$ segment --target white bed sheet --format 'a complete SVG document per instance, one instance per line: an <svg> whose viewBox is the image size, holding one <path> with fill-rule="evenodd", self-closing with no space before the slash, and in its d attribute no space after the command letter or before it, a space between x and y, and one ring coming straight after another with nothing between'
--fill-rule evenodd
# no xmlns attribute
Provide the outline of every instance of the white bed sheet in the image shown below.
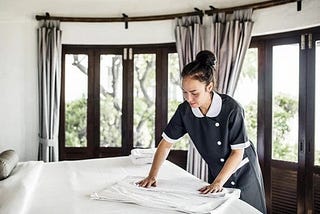
<svg viewBox="0 0 320 214"><path fill-rule="evenodd" d="M95 214L110 213L134 213L145 214L153 213L158 214L169 213L181 213L181 212L138 206L140 205L110 201L100 201L90 199L90 195L95 192L99 192L106 187L129 176L146 176L151 165L133 165L129 157L124 157L95 159L76 161L67 161L51 163L44 163L38 176L34 178L35 187L31 190L32 194L24 203L22 212L12 209L8 214L15 214L19 213L30 214L84 214L91 213ZM198 185L203 183L203 182L167 160L161 168L158 178L164 180L173 178L178 180L189 179L194 179ZM217 213L240 213L249 214L259 213L256 209L239 199L232 199L222 205ZM158 182L158 187L162 184ZM0 206L0 214L2 210Z"/></svg>

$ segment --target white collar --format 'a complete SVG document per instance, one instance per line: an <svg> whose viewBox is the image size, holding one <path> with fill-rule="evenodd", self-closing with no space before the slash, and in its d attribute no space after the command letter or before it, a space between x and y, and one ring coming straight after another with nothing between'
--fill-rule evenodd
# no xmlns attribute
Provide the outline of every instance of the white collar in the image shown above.
<svg viewBox="0 0 320 214"><path fill-rule="evenodd" d="M221 97L218 93L214 93L213 91L213 97L211 103L211 104L208 111L206 115L208 117L214 117L218 116L221 110L222 105L222 101ZM204 116L200 110L199 108L191 108L194 115L199 118L204 117Z"/></svg>

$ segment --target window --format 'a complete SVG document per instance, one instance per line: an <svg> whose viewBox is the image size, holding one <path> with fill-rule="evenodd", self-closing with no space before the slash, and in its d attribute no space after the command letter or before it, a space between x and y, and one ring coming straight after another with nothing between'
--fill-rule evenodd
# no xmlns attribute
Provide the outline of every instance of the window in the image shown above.
<svg viewBox="0 0 320 214"><path fill-rule="evenodd" d="M60 124L59 139L60 159L82 159L86 158L128 155L132 148L147 148L156 147L161 138L162 133L168 121L168 112L177 107L177 103L182 101L180 95L172 97L173 93L177 95L182 93L178 81L173 88L168 77L168 69L171 75L179 75L177 54L175 50L175 44L158 44L156 45L109 46L63 45L62 64L62 80ZM176 157L170 160L178 161L181 166L185 165L186 147L187 143L175 146L176 151L170 155ZM170 92L168 94L168 83ZM168 105L168 95L170 100Z"/></svg>
<svg viewBox="0 0 320 214"><path fill-rule="evenodd" d="M319 140L317 119L319 119L319 50L320 28L315 28L252 38L252 43L258 50L258 114L257 126L258 152L264 178L267 203L268 213L319 213L320 194Z"/></svg>
<svg viewBox="0 0 320 214"><path fill-rule="evenodd" d="M149 148L155 147L155 133L154 129L155 125L155 107L156 85L156 71L155 67L156 61L156 54L134 54L134 91L133 89L134 98L134 147Z"/></svg>
<svg viewBox="0 0 320 214"><path fill-rule="evenodd" d="M257 146L257 110L258 102L257 104L258 94L258 48L249 48L247 51L242 68L234 96L237 101L241 104L244 109L245 113L245 120L248 136L255 146Z"/></svg>
<svg viewBox="0 0 320 214"><path fill-rule="evenodd" d="M65 120L66 130L66 136L65 143L66 147L87 147L87 122L87 114L88 82L88 77L87 73L88 63L88 55L80 54L67 54L65 57L65 69L69 72L66 72L65 77L65 85L68 87L65 87L65 100L66 116Z"/></svg>
<svg viewBox="0 0 320 214"><path fill-rule="evenodd" d="M110 54L101 54L100 57L100 122L100 147L121 147L122 138L121 133L122 125L121 121L122 113L122 92L123 82L122 75L123 77L122 55Z"/></svg>
<svg viewBox="0 0 320 214"><path fill-rule="evenodd" d="M293 43L295 44L279 45L273 46L272 55L272 71L273 75L272 84L272 96L273 94L272 103L273 103L272 110L272 159L297 162L298 160L298 113L299 91L299 43Z"/></svg>
<svg viewBox="0 0 320 214"><path fill-rule="evenodd" d="M168 120L170 120L178 106L178 105L184 101L181 85L179 66L178 55L177 53L171 53L170 55L169 53L168 66L168 116ZM186 135L182 137L179 141L174 143L173 148L173 149L182 150L186 150L188 149L189 141L189 137L187 133Z"/></svg>

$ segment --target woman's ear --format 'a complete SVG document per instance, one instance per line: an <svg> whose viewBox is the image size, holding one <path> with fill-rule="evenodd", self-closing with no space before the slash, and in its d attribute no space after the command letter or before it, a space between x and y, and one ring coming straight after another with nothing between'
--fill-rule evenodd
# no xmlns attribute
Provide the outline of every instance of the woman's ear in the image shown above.
<svg viewBox="0 0 320 214"><path fill-rule="evenodd" d="M206 90L209 92L213 91L213 83L212 82L210 83L206 86Z"/></svg>

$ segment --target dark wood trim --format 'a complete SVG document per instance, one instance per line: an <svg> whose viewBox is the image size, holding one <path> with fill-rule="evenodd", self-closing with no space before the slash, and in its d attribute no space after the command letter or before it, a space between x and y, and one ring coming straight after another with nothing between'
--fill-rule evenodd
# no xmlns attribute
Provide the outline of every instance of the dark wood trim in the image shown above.
<svg viewBox="0 0 320 214"><path fill-rule="evenodd" d="M272 50L270 44L265 44L265 68L263 76L265 84L264 93L264 106L262 106L265 117L265 124L264 128L265 136L264 140L265 152L265 170L264 168L266 181L265 187L266 185L266 190L267 208L268 212L272 212L272 188L271 190L272 184L271 168L272 144L272 102L272 77L273 79L272 70Z"/></svg>
<svg viewBox="0 0 320 214"><path fill-rule="evenodd" d="M309 213L314 211L314 202L316 193L314 193L314 182L313 177L320 174L320 166L314 166L314 161L315 141L314 137L315 129L315 62L315 48L309 49L307 46L305 50L300 50L299 61L300 59L299 70L299 132L298 140L299 144L298 153L298 163L275 160L271 160L272 152L272 60L272 47L278 45L300 43L300 38L302 34L308 37L309 33L312 33L314 47L316 38L320 40L320 26L312 28L288 32L277 34L253 37L251 45L257 47L259 52L258 91L258 155L262 168L265 181L266 193L268 212L277 211L272 209L272 204L281 203L272 198L272 177L270 171L271 168L278 169L278 172L289 170L297 173L297 187L296 191L297 201L297 213ZM264 149L259 146L264 144ZM308 41L306 38L306 45L308 45Z"/></svg>
<svg viewBox="0 0 320 214"><path fill-rule="evenodd" d="M88 83L93 85L91 86L92 92L92 103L93 105L91 107L93 111L93 119L92 123L93 130L91 130L93 135L92 138L92 143L93 149L92 154L93 152L93 157L98 157L100 156L99 152L100 142L100 123L95 122L100 120L100 59L98 51L94 51L93 57L92 61L93 65L92 83Z"/></svg>
<svg viewBox="0 0 320 214"><path fill-rule="evenodd" d="M272 1L267 1L256 3L255 3L244 5L234 7L226 8L215 8L211 6L212 9L210 10L205 10L205 14L210 15L214 14L215 13L222 13L220 12L232 13L233 11L247 9L254 9L252 10L262 9L270 7L272 7L289 3L297 2L297 0L270 0Z"/></svg>
<svg viewBox="0 0 320 214"><path fill-rule="evenodd" d="M163 129L162 125L164 120L166 120L164 117L164 111L163 100L163 96L167 97L166 95L166 91L164 91L164 88L168 89L167 88L167 84L168 84L163 73L168 73L168 71L167 66L163 63L168 62L167 54L166 56L163 56L157 52L162 50L157 50L156 65L156 96L155 105L159 108L156 108L155 119L155 123L161 124L161 125L156 125L155 130L155 147L157 147L161 139L161 134Z"/></svg>
<svg viewBox="0 0 320 214"><path fill-rule="evenodd" d="M261 42L274 40L287 39L293 36L300 36L301 34L305 34L310 33L315 34L318 32L319 32L320 25L310 28L303 28L298 30L283 32L279 33L256 36L252 37L252 40L256 42L261 41Z"/></svg>
<svg viewBox="0 0 320 214"><path fill-rule="evenodd" d="M300 47L299 56L300 61L299 66L299 119L298 150L298 175L297 184L301 184L305 182L306 176L306 158L307 160L306 153L306 128L307 122L306 117L307 89L306 91L307 84L306 79L307 81L307 49L303 50L302 51ZM297 185L297 214L301 214L305 213L305 185ZM300 43L300 41L297 42Z"/></svg>
<svg viewBox="0 0 320 214"><path fill-rule="evenodd" d="M133 147L133 98L134 76L133 63L133 59L129 59L128 55L125 60L123 57L123 91L122 122L122 142L123 154L125 155L129 155L131 150ZM127 48L127 54L129 50Z"/></svg>
<svg viewBox="0 0 320 214"><path fill-rule="evenodd" d="M66 157L64 147L65 149L65 120L64 122L65 114L65 50L66 49L62 48L62 52L61 69L61 82L60 101L60 105L59 124L59 160L64 160Z"/></svg>
<svg viewBox="0 0 320 214"><path fill-rule="evenodd" d="M271 165L274 167L281 169L285 169L295 171L299 170L298 169L298 164L293 162L284 161L278 160L271 160Z"/></svg>
<svg viewBox="0 0 320 214"><path fill-rule="evenodd" d="M313 173L320 176L320 166L314 166Z"/></svg>
<svg viewBox="0 0 320 214"><path fill-rule="evenodd" d="M315 95L316 84L315 79L316 81L316 54L315 41L320 40L320 31L312 33L312 48L306 48L307 59L306 66L307 67L306 72L307 73L306 78L306 85L307 83L306 92L306 125L305 123L306 129L306 151L305 153L307 158L305 167L306 169L306 181L307 179L305 190L305 209L308 213L310 210L314 210L314 205L315 201L314 196L314 179L313 179L315 172L316 167L314 166L315 154L315 122L315 117L316 93ZM307 170L312 169L314 170Z"/></svg>
<svg viewBox="0 0 320 214"><path fill-rule="evenodd" d="M59 160L75 159L92 158L93 156L93 148L94 147L90 146L89 140L93 136L87 136L87 147L78 148L70 147L65 147L65 132L64 134L65 126L65 54L84 54L88 56L88 65L94 63L89 61L92 59L93 52L86 49L80 46L73 46L68 48L64 45L62 45L62 62L61 67L62 65L61 72L62 70L61 79L61 89L60 114L59 137L59 151L60 153ZM92 123L90 118L88 116L87 121L87 133L91 128L90 123ZM88 81L90 81L90 73L94 72L88 70ZM88 107L86 111L92 111ZM88 88L88 96L90 92ZM91 101L87 100L88 104ZM88 87L89 89L89 84Z"/></svg>
<svg viewBox="0 0 320 214"><path fill-rule="evenodd" d="M175 52L175 43L168 43L164 44L138 45L63 45L63 49L62 68L64 69L64 58L66 53L74 54L75 53L88 55L88 113L87 132L88 146L84 148L66 148L64 145L65 140L64 135L65 128L63 122L65 117L64 106L65 92L64 85L64 70L62 76L61 116L60 137L61 160L68 159L74 159L91 158L129 155L133 145L133 97L134 71L133 66L134 54L144 54L148 53L152 54L156 54L156 112L155 121L156 147L160 140L162 132L167 122L167 106L168 88L167 84L168 78L168 53ZM120 148L107 147L109 148L100 147L100 83L100 54L119 54L123 55L124 48L126 48L128 54L130 47L132 50L132 59L127 56L125 60L123 56L123 79L122 122L122 127L121 131L122 137L122 144ZM179 160L180 163L186 162L186 160ZM178 155L178 157L183 157L183 155Z"/></svg>
<svg viewBox="0 0 320 214"><path fill-rule="evenodd" d="M187 162L187 151L175 150L171 150L168 156L167 160L168 160L174 163L179 166L185 170L186 170Z"/></svg>
<svg viewBox="0 0 320 214"><path fill-rule="evenodd" d="M58 20L61 22L130 22L151 21L168 20L172 19L179 18L186 16L198 16L202 17L204 14L202 11L195 8L195 11L193 12L178 13L172 14L155 15L151 16L143 16L133 17L123 16L125 15L124 13L122 17L70 17L54 16L50 16L48 12L47 15L36 15L35 17L37 21L44 20Z"/></svg>
<svg viewBox="0 0 320 214"><path fill-rule="evenodd" d="M94 125L95 119L95 99L94 95L95 89L94 83L95 85L95 67L94 54L92 50L89 50L88 59L88 85L87 110L87 147L89 151L89 157L92 158L94 157L95 147L97 146L94 144L95 134L94 136L95 130L95 123Z"/></svg>

